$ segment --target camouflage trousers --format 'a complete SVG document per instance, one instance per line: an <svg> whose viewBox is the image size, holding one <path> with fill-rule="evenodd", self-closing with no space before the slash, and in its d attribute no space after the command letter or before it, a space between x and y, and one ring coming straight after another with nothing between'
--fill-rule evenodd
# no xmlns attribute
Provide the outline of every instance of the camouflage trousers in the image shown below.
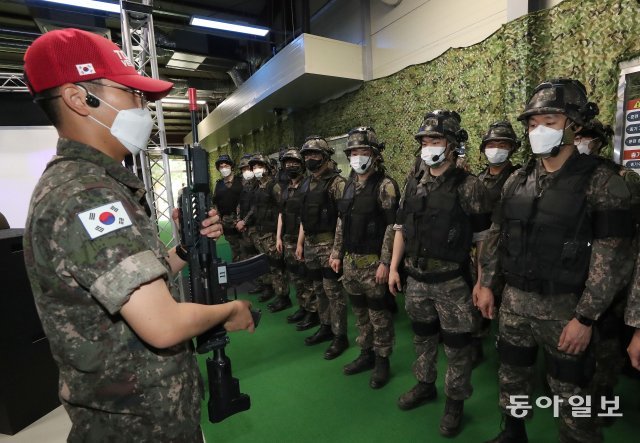
<svg viewBox="0 0 640 443"><path fill-rule="evenodd" d="M343 261L343 272L342 283L350 298L353 311L356 318L356 324L359 334L355 342L363 349L373 349L378 356L387 357L392 353L395 334L392 314L385 303L386 285L375 284L375 276L379 264L377 260L365 267L359 268L354 260L347 255Z"/></svg>
<svg viewBox="0 0 640 443"><path fill-rule="evenodd" d="M260 233L256 231L254 234L254 244L259 253L263 253L268 257L270 265L270 272L263 277L264 284L271 287L278 298L289 298L289 291L288 282L284 270L284 263L282 254L277 252L276 248L275 233Z"/></svg>
<svg viewBox="0 0 640 443"><path fill-rule="evenodd" d="M309 277L312 281L312 291L316 298L317 302L316 304L321 323L327 325L331 324L332 332L336 335L347 335L347 308L346 297L342 290L342 286L338 280L340 275L335 273L329 267L328 261L331 251L333 245L333 241L327 242L311 242L307 236L304 242L304 252L305 264L308 271Z"/></svg>
<svg viewBox="0 0 640 443"><path fill-rule="evenodd" d="M240 246L241 238L241 234L235 228L235 217L227 216L223 216L222 221L224 236L229 244L231 250L232 260L234 262L241 260L241 244Z"/></svg>
<svg viewBox="0 0 640 443"><path fill-rule="evenodd" d="M471 334L475 329L475 317L470 288L461 276L442 283L428 283L419 281L409 276L407 282L405 297L406 311L411 321L414 332L414 345L417 358L413 365L414 375L419 382L434 383L438 374L436 369L439 338L441 333L448 364L445 378L445 394L450 398L456 400L464 400L470 397L472 393L471 379L472 363Z"/></svg>
<svg viewBox="0 0 640 443"><path fill-rule="evenodd" d="M108 443L117 442L128 443L151 442L184 443L203 443L202 433L199 420L200 416L199 408L193 413L190 421L173 419L163 423L138 415L118 413L113 413L74 406L70 405L63 400L63 404L72 422L72 426L67 439L67 443Z"/></svg>
<svg viewBox="0 0 640 443"><path fill-rule="evenodd" d="M250 258L258 254L258 252L253 242L253 238L255 234L255 228L247 228L239 237L238 242L239 256L239 260L242 260Z"/></svg>
<svg viewBox="0 0 640 443"><path fill-rule="evenodd" d="M288 278L295 288L297 301L299 306L309 312L316 312L317 308L317 301L314 293L312 289L312 281L308 276L304 264L297 260L295 255L297 244L297 238L293 236L284 235L283 243L285 266Z"/></svg>
<svg viewBox="0 0 640 443"><path fill-rule="evenodd" d="M499 329L500 339L500 361L499 374L500 406L505 414L509 414L510 396L528 396L527 403L535 407L535 400L531 397L535 375L535 365L538 347L543 348L547 365L547 380L552 393L561 400L559 407L559 441L563 443L574 442L594 443L602 441L602 435L597 428L592 417L573 417L569 398L576 395L584 398L591 392L579 385L586 386L589 376L588 372L593 371L593 361L589 359L591 348L579 355L571 355L558 351L557 347L561 333L569 320L540 320L503 311L500 317ZM531 415L532 409L527 414Z"/></svg>

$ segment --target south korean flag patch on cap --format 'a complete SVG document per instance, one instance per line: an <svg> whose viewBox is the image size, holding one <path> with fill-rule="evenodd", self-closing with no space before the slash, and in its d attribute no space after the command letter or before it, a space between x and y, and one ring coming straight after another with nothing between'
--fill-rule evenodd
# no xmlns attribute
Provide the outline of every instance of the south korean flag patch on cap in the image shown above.
<svg viewBox="0 0 640 443"><path fill-rule="evenodd" d="M92 64L91 63L87 63L85 64L77 64L76 67L77 70L79 75L81 76L93 74L97 74Z"/></svg>
<svg viewBox="0 0 640 443"><path fill-rule="evenodd" d="M90 237L94 239L122 228L127 227L132 225L131 220L120 201L116 201L78 214L80 220Z"/></svg>

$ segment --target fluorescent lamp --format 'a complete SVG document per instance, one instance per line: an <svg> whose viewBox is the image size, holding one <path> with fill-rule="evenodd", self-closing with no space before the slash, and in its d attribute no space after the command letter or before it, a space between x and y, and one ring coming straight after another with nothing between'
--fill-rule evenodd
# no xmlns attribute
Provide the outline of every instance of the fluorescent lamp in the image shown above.
<svg viewBox="0 0 640 443"><path fill-rule="evenodd" d="M176 104L189 104L189 100L188 99L174 98L164 98L161 100L163 103ZM195 102L199 105L203 105L206 104L206 100L198 100Z"/></svg>
<svg viewBox="0 0 640 443"><path fill-rule="evenodd" d="M43 0L47 2L80 7L99 10L109 12L116 13L120 13L120 5L118 4L92 0Z"/></svg>
<svg viewBox="0 0 640 443"><path fill-rule="evenodd" d="M193 16L190 20L190 25L221 30L242 33L264 37L271 31L267 28L250 25L241 25L223 21Z"/></svg>

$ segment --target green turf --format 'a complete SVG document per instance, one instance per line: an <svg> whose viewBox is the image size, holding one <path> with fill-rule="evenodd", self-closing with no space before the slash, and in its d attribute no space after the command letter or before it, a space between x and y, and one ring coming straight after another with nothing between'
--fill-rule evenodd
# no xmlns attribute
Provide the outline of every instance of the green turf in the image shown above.
<svg viewBox="0 0 640 443"><path fill-rule="evenodd" d="M263 308L263 318L255 335L244 332L230 334L231 342L225 349L233 364L233 373L240 381L241 391L251 396L251 409L233 416L218 424L209 423L206 410L206 399L203 403L202 426L208 442L438 442L451 441L477 443L494 437L499 432L500 416L497 404L497 356L489 338L484 342L487 359L473 373L474 394L465 404L464 429L454 440L439 436L438 426L444 405L443 383L446 357L440 349L437 386L439 395L436 401L411 411L400 411L396 405L396 398L416 382L410 370L414 355L410 325L402 307L396 318L396 347L391 358L392 380L381 390L373 390L368 386L369 372L347 377L342 374L342 366L356 357L359 351L354 342L355 330L353 315L349 316L349 334L351 346L343 355L330 362L321 357L328 343L310 347L303 345L303 339L313 331L297 332L292 325L286 324L285 318L293 309L272 315ZM621 409L625 416L605 431L605 442L638 442L638 396L640 389L638 382L623 378L616 391L621 397ZM535 417L527 426L531 443L557 442L557 430L551 411L534 407ZM224 240L219 242L221 256L228 259L228 246ZM200 368L204 369L204 357L199 356ZM256 300L253 296L241 294L241 298ZM404 300L400 295L399 304L403 305ZM539 389L536 395L544 395Z"/></svg>

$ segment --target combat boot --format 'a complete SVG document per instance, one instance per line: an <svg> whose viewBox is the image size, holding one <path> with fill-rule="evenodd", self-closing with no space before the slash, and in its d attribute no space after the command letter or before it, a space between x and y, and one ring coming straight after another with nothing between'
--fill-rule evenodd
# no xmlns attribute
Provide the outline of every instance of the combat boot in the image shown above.
<svg viewBox="0 0 640 443"><path fill-rule="evenodd" d="M265 302L271 299L275 296L275 293L272 287L268 286L266 286L262 294L258 299L259 302Z"/></svg>
<svg viewBox="0 0 640 443"><path fill-rule="evenodd" d="M304 341L305 345L310 346L318 344L324 342L332 340L334 338L334 334L332 333L330 325L321 324L319 329L311 336L307 337Z"/></svg>
<svg viewBox="0 0 640 443"><path fill-rule="evenodd" d="M263 284L259 283L258 283L251 289L246 292L249 294L257 294L262 292L265 290L265 286Z"/></svg>
<svg viewBox="0 0 640 443"><path fill-rule="evenodd" d="M440 434L446 437L455 437L460 431L463 412L464 400L455 400L447 397L446 401L444 414L441 419L439 428Z"/></svg>
<svg viewBox="0 0 640 443"><path fill-rule="evenodd" d="M360 373L374 368L375 362L375 355L372 349L362 349L360 354L355 360L348 364L343 367L343 373L346 375L352 375Z"/></svg>
<svg viewBox="0 0 640 443"><path fill-rule="evenodd" d="M299 322L303 320L305 316L307 311L304 308L300 307L296 312L286 317L287 323L295 323Z"/></svg>
<svg viewBox="0 0 640 443"><path fill-rule="evenodd" d="M523 418L516 418L509 415L503 416L504 430L495 438L484 443L528 443L528 438L526 432L525 423Z"/></svg>
<svg viewBox="0 0 640 443"><path fill-rule="evenodd" d="M285 297L287 298L279 298L274 302L267 305L268 310L273 313L279 312L286 309L290 308L292 305L292 303L289 297Z"/></svg>
<svg viewBox="0 0 640 443"><path fill-rule="evenodd" d="M369 385L373 389L377 389L381 388L387 384L389 380L390 376L390 365L389 358L376 355L375 358L375 365L371 376Z"/></svg>
<svg viewBox="0 0 640 443"><path fill-rule="evenodd" d="M346 335L338 335L333 338L333 340L329 348L325 351L324 355L324 359L329 360L334 359L339 356L349 347L349 343L348 339Z"/></svg>
<svg viewBox="0 0 640 443"><path fill-rule="evenodd" d="M318 312L306 312L305 317L301 321L297 323L296 328L297 331L304 331L312 328L320 324Z"/></svg>
<svg viewBox="0 0 640 443"><path fill-rule="evenodd" d="M434 383L419 382L408 391L400 396L397 403L398 407L402 410L411 410L437 397L437 392Z"/></svg>

